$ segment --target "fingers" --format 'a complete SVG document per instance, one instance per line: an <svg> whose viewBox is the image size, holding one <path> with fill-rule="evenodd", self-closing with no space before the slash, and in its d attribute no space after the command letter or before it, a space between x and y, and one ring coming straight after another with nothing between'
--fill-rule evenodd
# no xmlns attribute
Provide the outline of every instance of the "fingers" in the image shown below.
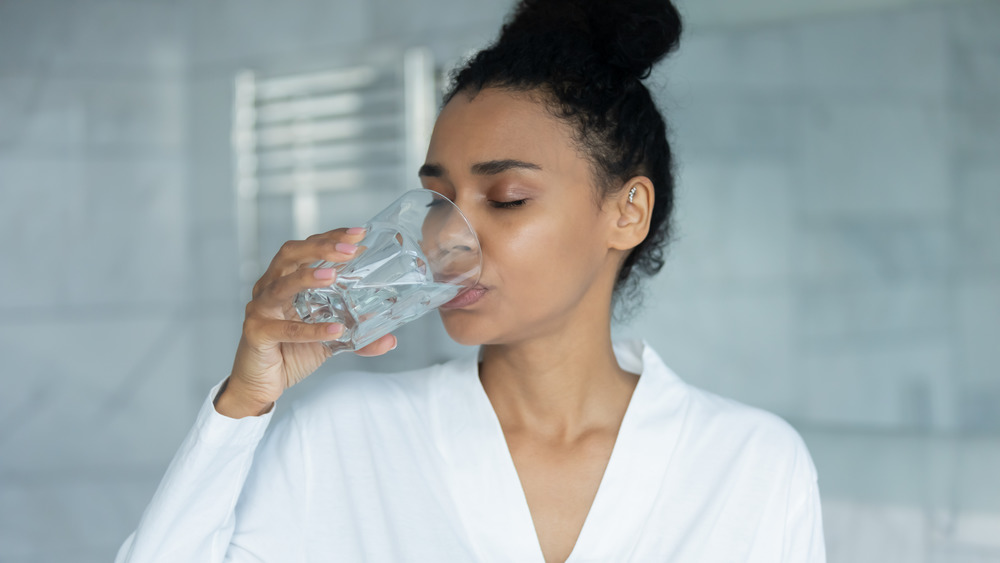
<svg viewBox="0 0 1000 563"><path fill-rule="evenodd" d="M286 342L302 343L330 341L340 337L344 331L344 326L339 323L321 323L311 324L298 321L259 318L254 317L245 319L244 326L244 334L248 342L252 345L265 345ZM380 356L393 350L399 345L395 335L389 334L354 352L358 355L367 357Z"/></svg>
<svg viewBox="0 0 1000 563"><path fill-rule="evenodd" d="M286 242L272 260L267 270L254 287L253 294L255 298L279 278L290 274L303 267L322 260L336 263L349 261L357 251L356 244L364 238L364 228L351 228L349 229L339 229L320 234L310 236L306 240Z"/></svg>
<svg viewBox="0 0 1000 563"><path fill-rule="evenodd" d="M255 317L248 317L244 322L244 335L249 343L256 346L288 342L297 343L320 342L334 340L343 334L344 326L339 323L318 323L312 324L296 321Z"/></svg>
<svg viewBox="0 0 1000 563"><path fill-rule="evenodd" d="M306 289L327 287L333 284L336 278L336 270L332 268L313 268L305 267L271 281L269 285L257 287L257 294L248 307L248 314L252 311L269 312L273 316L278 316L288 302L298 293Z"/></svg>
<svg viewBox="0 0 1000 563"><path fill-rule="evenodd" d="M367 357L382 355L396 348L398 342L395 336L391 334L389 334L362 348L356 351L355 354Z"/></svg>
<svg viewBox="0 0 1000 563"><path fill-rule="evenodd" d="M305 289L326 287L331 285L336 278L336 271L333 267L319 268L306 267L318 261L341 263L349 261L358 251L357 243L364 238L365 231L362 227L336 230L311 236L302 241L289 241L284 244L274 258L265 273L253 287L253 300L248 304L244 326L244 334L248 342L258 345L272 345L285 342L292 343L324 342L336 339L343 334L344 328L340 323L306 323L296 320L288 320L280 313L294 296ZM387 335L354 352L361 356L379 356L396 348L397 341L394 335Z"/></svg>

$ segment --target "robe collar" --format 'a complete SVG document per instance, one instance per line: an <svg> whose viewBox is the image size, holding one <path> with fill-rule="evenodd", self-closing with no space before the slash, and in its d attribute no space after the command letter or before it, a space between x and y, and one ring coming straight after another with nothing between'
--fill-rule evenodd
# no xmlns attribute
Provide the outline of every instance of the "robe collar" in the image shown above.
<svg viewBox="0 0 1000 563"><path fill-rule="evenodd" d="M471 358L442 365L440 375L446 379L435 398L435 439L445 462L445 469L453 498L471 542L483 561L518 561L543 563L543 557L524 493L498 419L478 377L478 361ZM612 453L593 503L567 563L596 561L627 560L644 531L644 525L654 507L682 428L687 387L664 363L645 341L615 342L614 350L621 368L641 375L626 410Z"/></svg>

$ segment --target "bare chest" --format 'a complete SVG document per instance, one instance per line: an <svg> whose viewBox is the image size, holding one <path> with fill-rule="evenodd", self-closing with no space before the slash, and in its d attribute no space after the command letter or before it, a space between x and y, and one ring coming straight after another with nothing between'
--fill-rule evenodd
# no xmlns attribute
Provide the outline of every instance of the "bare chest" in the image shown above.
<svg viewBox="0 0 1000 563"><path fill-rule="evenodd" d="M577 541L600 485L614 445L614 435L590 437L573 445L554 445L521 438L508 439L508 444L527 502L537 536L546 562L561 562L567 559Z"/></svg>

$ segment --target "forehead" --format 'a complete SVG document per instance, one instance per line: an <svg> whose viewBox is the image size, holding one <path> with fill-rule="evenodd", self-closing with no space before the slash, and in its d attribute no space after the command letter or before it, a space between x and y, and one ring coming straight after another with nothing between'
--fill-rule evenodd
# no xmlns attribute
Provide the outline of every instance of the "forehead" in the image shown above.
<svg viewBox="0 0 1000 563"><path fill-rule="evenodd" d="M442 110L434 127L429 150L429 160L453 157L487 160L503 157L534 162L545 160L565 158L565 151L575 152L571 127L551 114L540 95L487 88L472 96L464 92L457 93Z"/></svg>

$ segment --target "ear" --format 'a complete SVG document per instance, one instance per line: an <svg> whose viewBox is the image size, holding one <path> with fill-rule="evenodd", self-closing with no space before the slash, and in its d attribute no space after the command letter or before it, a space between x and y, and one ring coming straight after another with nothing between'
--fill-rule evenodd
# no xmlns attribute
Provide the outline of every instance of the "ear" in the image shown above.
<svg viewBox="0 0 1000 563"><path fill-rule="evenodd" d="M647 236L650 226L650 220L655 198L655 194L652 181L644 176L636 176L628 180L619 191L608 203L612 221L612 231L609 240L609 247L618 250L629 250L642 242Z"/></svg>

